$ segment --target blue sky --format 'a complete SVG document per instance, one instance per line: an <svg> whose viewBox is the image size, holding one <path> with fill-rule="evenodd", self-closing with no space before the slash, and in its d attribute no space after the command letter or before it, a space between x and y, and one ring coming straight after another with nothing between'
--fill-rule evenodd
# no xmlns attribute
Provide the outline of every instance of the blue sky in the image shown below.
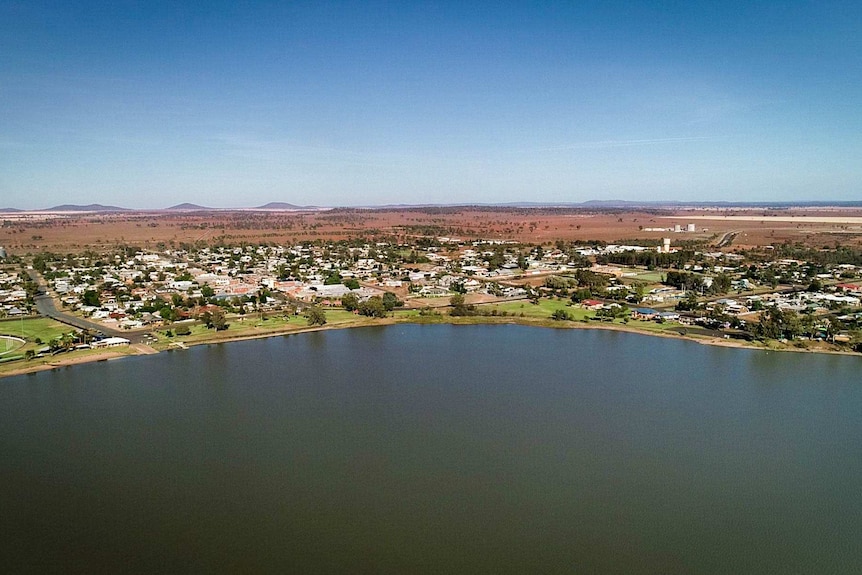
<svg viewBox="0 0 862 575"><path fill-rule="evenodd" d="M363 205L393 203L627 200L862 200L862 3L856 2L391 2L200 2L0 2L0 207L39 208L64 203L101 203L135 207L165 207L184 201L219 207L251 206L273 201L322 205Z"/></svg>

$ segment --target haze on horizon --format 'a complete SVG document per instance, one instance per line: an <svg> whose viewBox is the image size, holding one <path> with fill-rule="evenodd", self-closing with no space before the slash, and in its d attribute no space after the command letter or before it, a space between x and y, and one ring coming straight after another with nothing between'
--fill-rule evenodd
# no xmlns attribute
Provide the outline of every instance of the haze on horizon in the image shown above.
<svg viewBox="0 0 862 575"><path fill-rule="evenodd" d="M277 201L303 205L544 201L577 202L594 199L709 201L845 201L862 199L862 4L855 2L695 2L501 3L271 2L189 4L160 2L0 2L0 207L31 209L69 203L151 208L189 202L216 207L251 206Z"/></svg>

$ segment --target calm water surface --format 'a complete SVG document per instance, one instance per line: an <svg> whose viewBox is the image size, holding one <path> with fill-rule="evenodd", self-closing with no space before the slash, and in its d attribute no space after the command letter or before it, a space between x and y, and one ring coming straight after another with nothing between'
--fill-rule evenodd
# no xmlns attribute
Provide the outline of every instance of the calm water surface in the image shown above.
<svg viewBox="0 0 862 575"><path fill-rule="evenodd" d="M444 325L334 331L220 345L83 366L0 380L0 555L6 572L210 572L559 573L584 572L657 573L858 573L862 568L862 364L860 358L759 352L708 347L687 342L611 332Z"/></svg>

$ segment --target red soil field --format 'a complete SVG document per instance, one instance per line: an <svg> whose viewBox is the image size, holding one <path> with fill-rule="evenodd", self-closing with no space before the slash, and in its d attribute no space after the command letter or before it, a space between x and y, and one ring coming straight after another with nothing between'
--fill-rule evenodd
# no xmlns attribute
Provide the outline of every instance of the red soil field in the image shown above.
<svg viewBox="0 0 862 575"><path fill-rule="evenodd" d="M838 209L725 210L717 209L679 210L592 210L573 208L437 207L433 208L377 209L342 209L296 212L279 211L125 212L117 214L0 214L0 244L11 254L33 253L46 250L64 253L103 248L118 244L134 245L147 249L162 249L195 242L232 244L251 243L291 244L310 240L382 237L394 236L406 242L419 237L446 237L464 239L508 240L533 244L566 241L600 240L610 242L669 237L675 242L685 240L709 240L715 244L728 232L737 232L730 248L798 241L813 247L833 247L837 244L862 246L862 209ZM696 232L646 231L646 228L667 228L679 223L684 231L689 223L695 224ZM745 216L751 220L724 220L726 215Z"/></svg>

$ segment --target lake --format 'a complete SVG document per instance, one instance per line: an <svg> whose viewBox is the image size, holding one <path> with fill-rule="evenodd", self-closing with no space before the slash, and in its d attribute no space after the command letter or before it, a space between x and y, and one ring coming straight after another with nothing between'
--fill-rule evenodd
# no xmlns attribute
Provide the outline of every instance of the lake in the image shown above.
<svg viewBox="0 0 862 575"><path fill-rule="evenodd" d="M685 341L598 330L559 330L512 326L397 325L389 327L320 332L219 345L72 367L0 380L0 555L6 572L153 572L604 573L856 573L862 564L862 358L716 348Z"/></svg>

